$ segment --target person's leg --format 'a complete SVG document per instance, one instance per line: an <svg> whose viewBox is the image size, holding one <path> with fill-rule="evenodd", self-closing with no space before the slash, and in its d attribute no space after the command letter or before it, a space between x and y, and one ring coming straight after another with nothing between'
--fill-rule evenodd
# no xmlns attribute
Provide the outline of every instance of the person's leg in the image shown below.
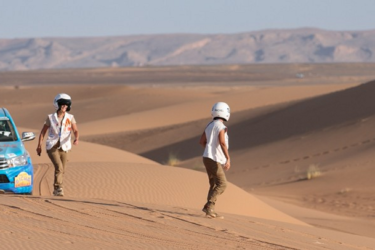
<svg viewBox="0 0 375 250"><path fill-rule="evenodd" d="M215 204L217 199L217 196L221 194L225 191L227 184L226 177L224 172L220 163L216 162L211 159L207 158L203 158L204 165L205 165L209 180L210 187L208 192L207 201L207 202L203 209L206 213L210 210L214 211Z"/></svg>
<svg viewBox="0 0 375 250"><path fill-rule="evenodd" d="M207 201L202 210L204 212L207 214L208 212L208 207L211 206L213 205L211 204L209 204L209 200L212 195L212 193L215 184L213 176L215 171L212 170L212 166L211 161L209 158L203 157L203 162L208 176L209 182L209 188L207 196Z"/></svg>
<svg viewBox="0 0 375 250"><path fill-rule="evenodd" d="M217 196L221 195L225 190L227 186L227 182L225 174L223 168L221 164L217 162L215 162L216 166L216 175L215 173L214 181L215 185L213 191L212 190L210 201L214 203L216 202L217 198Z"/></svg>
<svg viewBox="0 0 375 250"><path fill-rule="evenodd" d="M62 161L61 160L59 149L58 149L55 147L54 147L49 150L47 150L48 155L50 159L53 164L55 169L54 182L54 190L56 190L63 187L62 181L63 183L63 178L64 166Z"/></svg>
<svg viewBox="0 0 375 250"><path fill-rule="evenodd" d="M64 151L60 149L59 152L60 158L62 165L62 174L61 183L61 187L63 187L63 179L66 169L66 167L68 159L68 152Z"/></svg>
<svg viewBox="0 0 375 250"><path fill-rule="evenodd" d="M59 179L60 188L59 189L59 195L63 196L64 195L63 188L64 185L63 182L66 169L66 167L68 159L68 152L61 149L59 149L59 156L62 164L61 173Z"/></svg>

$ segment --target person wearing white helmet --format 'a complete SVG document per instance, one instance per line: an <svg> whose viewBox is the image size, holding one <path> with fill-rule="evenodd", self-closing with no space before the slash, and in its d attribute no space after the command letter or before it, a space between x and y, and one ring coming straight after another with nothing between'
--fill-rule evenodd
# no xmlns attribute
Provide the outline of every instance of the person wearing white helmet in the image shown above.
<svg viewBox="0 0 375 250"><path fill-rule="evenodd" d="M227 171L231 168L230 162L230 158L228 150L229 146L227 128L224 124L224 122L228 121L230 117L230 109L227 103L219 102L212 107L211 115L213 119L206 127L200 139L200 144L204 147L203 160L208 176L210 185L207 198L207 201L202 210L208 217L217 218L223 218L215 212L215 205L218 195L222 194L225 190L227 185L226 177L223 169Z"/></svg>
<svg viewBox="0 0 375 250"><path fill-rule="evenodd" d="M63 187L63 176L65 171L68 158L68 153L72 146L71 139L71 134L73 133L75 138L72 145L78 145L79 139L79 135L76 121L73 115L66 111L70 111L72 102L70 96L64 93L60 93L55 97L53 102L56 112L49 114L40 133L38 145L36 150L38 155L40 156L42 151L42 143L47 130L48 132L48 136L46 142L46 151L53 164L55 169L54 186L53 196L64 196Z"/></svg>

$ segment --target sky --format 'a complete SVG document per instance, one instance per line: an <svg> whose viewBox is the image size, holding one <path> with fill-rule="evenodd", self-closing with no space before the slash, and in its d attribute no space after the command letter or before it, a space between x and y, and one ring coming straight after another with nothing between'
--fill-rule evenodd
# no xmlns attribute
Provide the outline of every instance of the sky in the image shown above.
<svg viewBox="0 0 375 250"><path fill-rule="evenodd" d="M310 27L328 30L344 31L375 30L375 0L0 0L0 39L47 37L92 37L155 34L184 33L213 34L228 34L263 30L268 29L289 29Z"/></svg>

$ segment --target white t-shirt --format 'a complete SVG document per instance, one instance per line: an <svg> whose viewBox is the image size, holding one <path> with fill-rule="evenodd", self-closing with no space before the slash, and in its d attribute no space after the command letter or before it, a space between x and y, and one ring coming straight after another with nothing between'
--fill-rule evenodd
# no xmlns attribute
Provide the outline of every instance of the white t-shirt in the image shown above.
<svg viewBox="0 0 375 250"><path fill-rule="evenodd" d="M207 138L207 143L204 151L203 156L211 159L222 164L225 164L227 160L221 148L219 141L219 135L220 131L224 129L225 131L225 142L228 149L229 149L228 137L227 132L227 127L221 121L217 120L214 120L208 124L205 130L206 140Z"/></svg>

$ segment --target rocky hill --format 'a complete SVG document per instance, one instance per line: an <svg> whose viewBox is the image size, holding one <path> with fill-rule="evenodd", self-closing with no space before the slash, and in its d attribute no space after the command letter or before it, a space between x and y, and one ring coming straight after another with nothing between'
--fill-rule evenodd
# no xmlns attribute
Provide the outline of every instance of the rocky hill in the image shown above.
<svg viewBox="0 0 375 250"><path fill-rule="evenodd" d="M282 30L269 30L232 34L182 34L144 35L113 37L65 38L0 39L0 71L39 69L64 68L119 67L157 65L199 65L224 64L275 63L325 63L348 62L375 62L375 30L365 31L329 31L317 29L308 28L304 29Z"/></svg>

